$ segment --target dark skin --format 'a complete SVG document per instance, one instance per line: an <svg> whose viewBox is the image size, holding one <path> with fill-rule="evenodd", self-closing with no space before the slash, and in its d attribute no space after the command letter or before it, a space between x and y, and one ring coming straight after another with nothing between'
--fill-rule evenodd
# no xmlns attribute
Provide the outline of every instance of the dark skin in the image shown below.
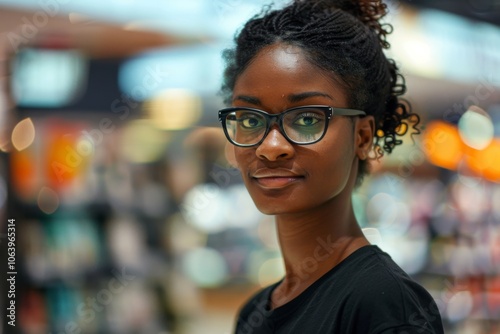
<svg viewBox="0 0 500 334"><path fill-rule="evenodd" d="M351 119L335 115L330 122L324 138L319 142L309 145L298 145L288 142L275 123L263 142L258 147L244 148L228 146L228 156L240 170L245 184L258 209L266 214L275 215L278 235L286 270L285 278L273 292L270 302L273 308L283 305L297 296L319 278L356 250L369 243L362 233L354 215L351 198L355 183L359 159L366 159L371 148L374 132L374 121L372 116ZM232 105L257 108L272 113L279 113L289 108L306 105L325 105L348 108L346 93L330 74L316 67L307 60L301 48L284 44L274 44L261 50L237 80L233 92ZM319 248L320 240L327 241L328 247Z"/></svg>

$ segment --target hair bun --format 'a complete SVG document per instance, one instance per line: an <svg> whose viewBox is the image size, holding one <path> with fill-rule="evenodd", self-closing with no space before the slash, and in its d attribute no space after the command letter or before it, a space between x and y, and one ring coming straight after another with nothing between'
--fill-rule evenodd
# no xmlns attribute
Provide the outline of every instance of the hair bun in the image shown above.
<svg viewBox="0 0 500 334"><path fill-rule="evenodd" d="M339 9L352 15L362 22L372 30L375 32L379 39L382 48L388 49L390 45L386 38L392 31L392 26L389 24L383 24L379 21L387 14L387 5L380 0L316 0L315 2L322 7L324 6L330 9Z"/></svg>

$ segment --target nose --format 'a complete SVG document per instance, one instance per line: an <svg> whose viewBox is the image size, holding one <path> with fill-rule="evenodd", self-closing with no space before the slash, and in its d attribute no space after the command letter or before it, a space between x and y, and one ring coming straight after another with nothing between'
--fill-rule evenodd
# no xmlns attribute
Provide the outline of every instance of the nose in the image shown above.
<svg viewBox="0 0 500 334"><path fill-rule="evenodd" d="M261 159L270 161L274 161L290 159L294 155L295 151L293 146L284 136L277 127L272 127L262 143L257 147L256 151L256 155Z"/></svg>

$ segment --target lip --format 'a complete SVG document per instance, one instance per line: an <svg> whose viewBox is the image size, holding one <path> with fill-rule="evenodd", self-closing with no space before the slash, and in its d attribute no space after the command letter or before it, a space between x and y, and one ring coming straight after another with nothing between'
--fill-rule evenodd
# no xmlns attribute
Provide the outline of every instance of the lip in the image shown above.
<svg viewBox="0 0 500 334"><path fill-rule="evenodd" d="M258 185L266 189L277 189L286 187L303 179L305 177L290 170L276 169L278 170L266 169L260 169L255 172L251 175Z"/></svg>

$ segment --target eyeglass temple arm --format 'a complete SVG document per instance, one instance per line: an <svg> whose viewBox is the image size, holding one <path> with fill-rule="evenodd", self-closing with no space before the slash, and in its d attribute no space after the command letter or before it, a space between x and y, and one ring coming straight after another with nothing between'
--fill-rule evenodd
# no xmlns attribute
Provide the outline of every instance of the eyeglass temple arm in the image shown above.
<svg viewBox="0 0 500 334"><path fill-rule="evenodd" d="M349 116L362 116L366 115L366 112L359 110L343 108L331 108L333 109L333 113L334 115Z"/></svg>

